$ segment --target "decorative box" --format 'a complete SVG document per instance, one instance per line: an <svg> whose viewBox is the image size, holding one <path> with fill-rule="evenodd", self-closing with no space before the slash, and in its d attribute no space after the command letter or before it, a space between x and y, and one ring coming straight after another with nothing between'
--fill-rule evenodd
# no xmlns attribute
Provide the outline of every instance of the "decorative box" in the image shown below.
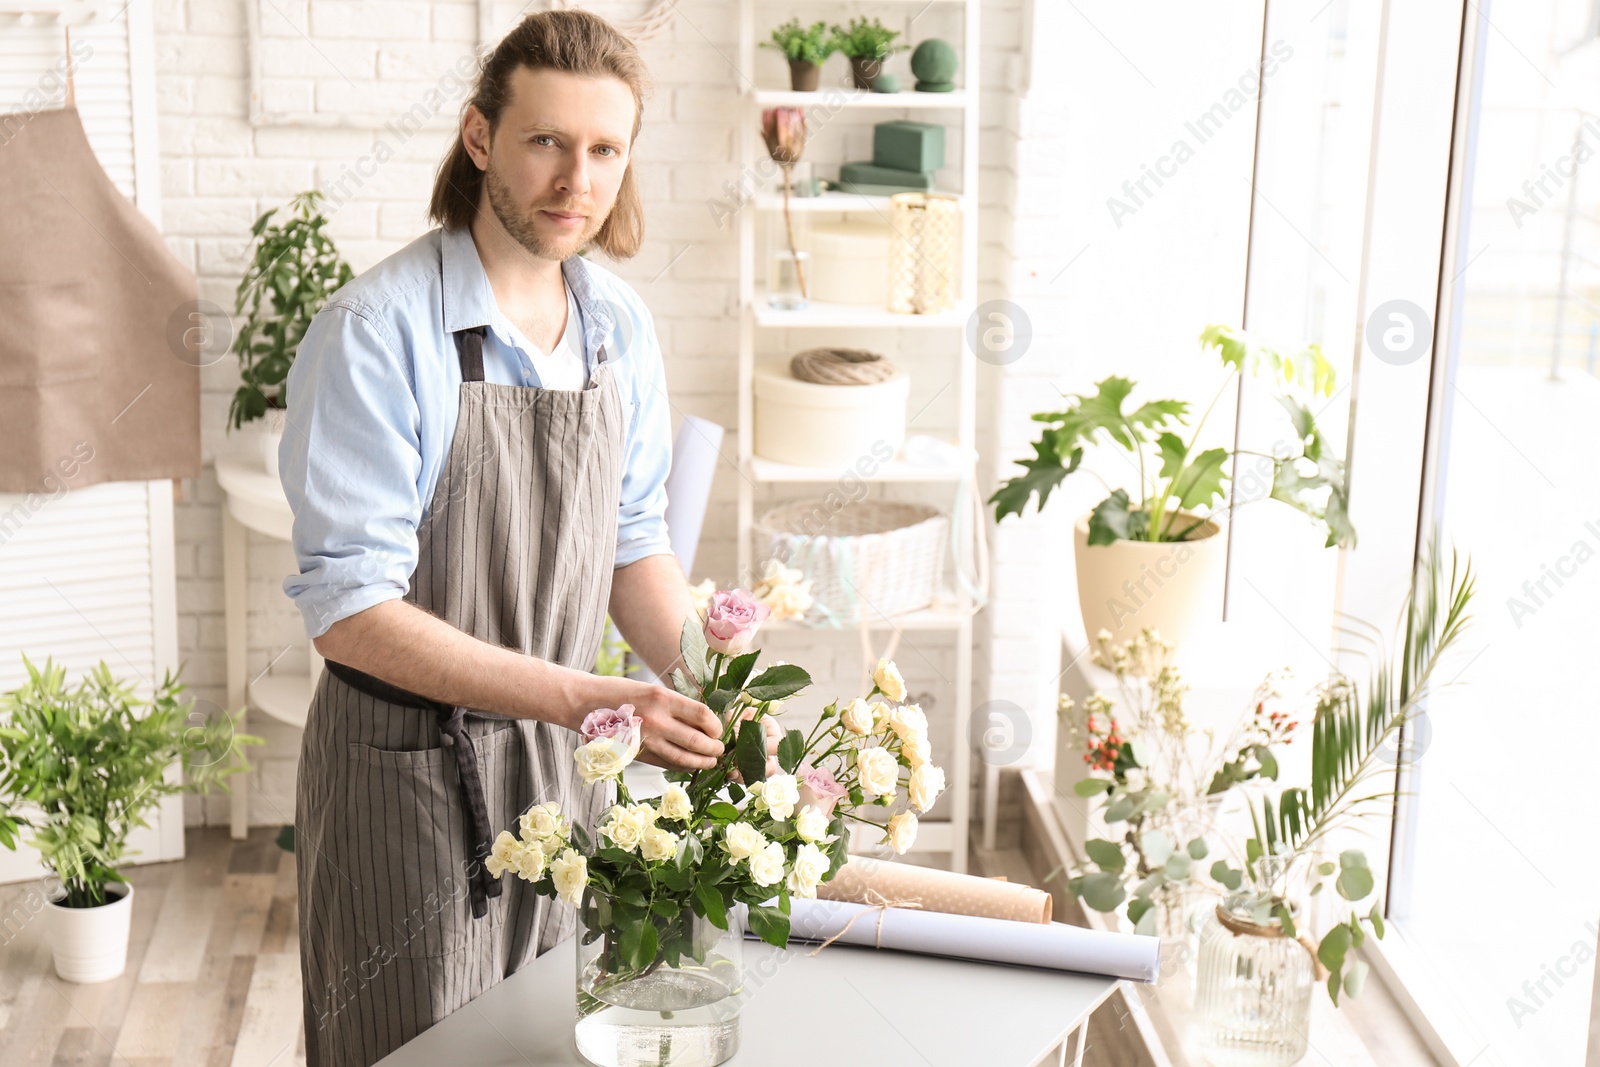
<svg viewBox="0 0 1600 1067"><path fill-rule="evenodd" d="M754 373L754 454L780 463L845 471L865 459L879 465L896 454L904 440L910 380L903 370L884 381L872 384L828 385L795 380L785 364L758 365Z"/></svg>

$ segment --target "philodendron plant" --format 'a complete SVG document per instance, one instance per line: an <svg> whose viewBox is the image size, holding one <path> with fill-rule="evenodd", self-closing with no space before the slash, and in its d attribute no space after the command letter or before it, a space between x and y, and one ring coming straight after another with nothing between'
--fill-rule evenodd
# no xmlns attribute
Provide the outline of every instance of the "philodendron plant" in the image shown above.
<svg viewBox="0 0 1600 1067"><path fill-rule="evenodd" d="M1287 354L1224 325L1209 325L1199 335L1203 346L1217 351L1228 375L1186 439L1177 431L1188 426L1189 402L1175 399L1150 400L1129 411L1123 406L1137 383L1116 375L1097 382L1095 394L1068 394L1062 410L1036 413L1031 418L1046 425L1031 459L1017 461L1026 471L1006 481L992 496L997 521L1021 512L1033 496L1042 509L1053 490L1080 467L1088 447L1109 442L1131 454L1139 471L1137 490L1115 489L1092 510L1087 543L1100 546L1119 540L1174 542L1197 537L1208 516L1242 504L1226 485L1230 458L1241 455L1271 466L1271 497L1305 513L1326 530L1326 546L1354 547L1356 534L1348 514L1346 469L1319 429L1309 402L1333 395L1335 371L1315 343ZM1290 420L1284 444L1271 455L1245 449L1197 448L1201 430L1218 401L1245 375L1266 379Z"/></svg>
<svg viewBox="0 0 1600 1067"><path fill-rule="evenodd" d="M297 195L290 204L291 216L276 224L270 222L278 207L263 213L253 224L251 261L236 290L235 315L245 316L232 349L240 361L241 384L233 397L229 417L229 429L239 429L244 423L264 416L268 408L284 408L283 387L298 346L311 322L330 295L355 277L352 269L343 259L325 229L328 220L319 211L322 194L314 190Z"/></svg>

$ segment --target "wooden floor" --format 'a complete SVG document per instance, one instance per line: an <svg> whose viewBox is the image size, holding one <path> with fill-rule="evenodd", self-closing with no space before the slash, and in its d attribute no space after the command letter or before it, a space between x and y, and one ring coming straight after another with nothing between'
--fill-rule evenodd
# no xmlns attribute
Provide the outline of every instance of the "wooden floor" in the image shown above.
<svg viewBox="0 0 1600 1067"><path fill-rule="evenodd" d="M136 887L127 970L113 982L84 986L63 981L55 975L39 912L39 883L0 887L0 1067L182 1064L203 1067L289 1067L304 1063L298 954L294 857L276 847L274 829L257 828L246 841L233 842L224 827L189 830L186 860L132 867L128 874ZM1139 1067L1148 1062L1134 1035L1121 1025L1125 1010L1116 995L1093 1017L1085 1063L1091 1067ZM974 872L1039 884L1019 849L974 852Z"/></svg>

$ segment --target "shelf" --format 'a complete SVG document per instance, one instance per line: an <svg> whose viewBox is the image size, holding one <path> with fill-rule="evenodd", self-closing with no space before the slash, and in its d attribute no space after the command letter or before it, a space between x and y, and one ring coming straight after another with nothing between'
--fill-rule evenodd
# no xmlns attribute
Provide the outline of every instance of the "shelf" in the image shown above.
<svg viewBox="0 0 1600 1067"><path fill-rule="evenodd" d="M314 688L314 680L306 674L287 673L266 675L249 684L248 689L250 705L285 723L304 728Z"/></svg>
<svg viewBox="0 0 1600 1067"><path fill-rule="evenodd" d="M973 309L963 300L950 310L927 315L899 314L877 306L812 301L805 310L781 310L767 305L765 289L757 289L752 299L756 324L763 327L933 328L965 327Z"/></svg>
<svg viewBox="0 0 1600 1067"><path fill-rule="evenodd" d="M261 462L238 458L218 458L215 463L216 477L226 497L227 507L236 519L248 528L278 539L291 540L293 515L278 477L268 473Z"/></svg>
<svg viewBox="0 0 1600 1067"><path fill-rule="evenodd" d="M887 217L890 210L890 197L886 195L875 195L838 191L830 191L818 196L808 197L790 196L790 212L870 212ZM761 193L756 196L756 206L759 211L782 212L784 205L782 193ZM964 212L969 206L963 195L940 190L932 190L934 194L956 196Z"/></svg>
<svg viewBox="0 0 1600 1067"><path fill-rule="evenodd" d="M973 99L965 88L943 93L909 91L882 93L853 89L836 88L804 91L761 89L753 91L754 102L763 108L784 106L801 107L820 105L830 107L885 109L963 109L969 106Z"/></svg>
<svg viewBox="0 0 1600 1067"><path fill-rule="evenodd" d="M794 483L833 483L847 475L871 482L957 482L965 474L965 467L914 464L897 457L882 464L870 475L860 475L852 468L828 468L799 466L775 461L758 456L751 456L748 472L756 481Z"/></svg>

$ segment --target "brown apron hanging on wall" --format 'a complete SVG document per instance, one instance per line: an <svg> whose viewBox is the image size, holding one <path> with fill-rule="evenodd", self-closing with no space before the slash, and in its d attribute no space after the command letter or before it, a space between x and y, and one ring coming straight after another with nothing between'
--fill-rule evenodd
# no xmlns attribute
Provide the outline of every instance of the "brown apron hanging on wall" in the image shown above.
<svg viewBox="0 0 1600 1067"><path fill-rule="evenodd" d="M195 477L200 471L198 339L214 324L198 317L196 278L168 249L159 232L110 180L89 144L76 107L0 116L0 186L6 201L0 212L0 492L53 492L109 481Z"/></svg>

